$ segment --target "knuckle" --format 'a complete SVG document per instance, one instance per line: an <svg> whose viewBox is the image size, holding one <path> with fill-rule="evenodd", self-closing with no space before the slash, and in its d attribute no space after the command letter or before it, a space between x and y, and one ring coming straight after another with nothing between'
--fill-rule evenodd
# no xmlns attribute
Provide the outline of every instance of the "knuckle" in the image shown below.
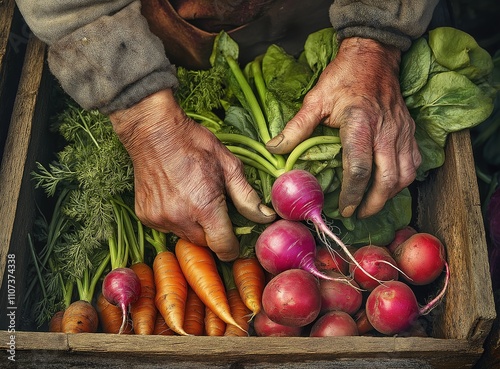
<svg viewBox="0 0 500 369"><path fill-rule="evenodd" d="M353 164L348 166L346 175L354 182L360 182L365 181L370 177L371 173L371 168L364 163L355 163Z"/></svg>

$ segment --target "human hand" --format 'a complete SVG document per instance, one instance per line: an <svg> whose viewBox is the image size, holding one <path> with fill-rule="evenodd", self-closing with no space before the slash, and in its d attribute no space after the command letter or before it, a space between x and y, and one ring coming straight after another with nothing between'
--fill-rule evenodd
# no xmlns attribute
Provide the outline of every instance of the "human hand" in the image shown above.
<svg viewBox="0 0 500 369"><path fill-rule="evenodd" d="M135 210L137 215L145 225L163 232L171 231L182 238L196 244L210 247L221 260L231 260L237 258L239 251L239 245L227 212L226 195L230 198L239 212L250 220L260 223L267 223L274 220L275 214L273 210L261 204L259 196L246 180L241 162L209 131L186 116L175 100L171 90L163 90L146 98L131 108L113 113L110 117L114 128L132 160L134 168L135 190Z"/></svg>
<svg viewBox="0 0 500 369"><path fill-rule="evenodd" d="M319 123L332 127L339 128L342 145L343 177L339 203L339 208L343 216L350 217L359 206L357 217L362 218L370 216L381 210L388 199L392 198L415 179L417 169L422 161L414 135L415 124L408 111L400 91L399 80L400 51L390 46L383 45L371 39L349 38L342 41L337 57L325 69L314 88L310 90L304 99L302 108L279 135L267 143L268 151L279 154L287 153L309 136ZM374 179L369 186L370 178Z"/></svg>

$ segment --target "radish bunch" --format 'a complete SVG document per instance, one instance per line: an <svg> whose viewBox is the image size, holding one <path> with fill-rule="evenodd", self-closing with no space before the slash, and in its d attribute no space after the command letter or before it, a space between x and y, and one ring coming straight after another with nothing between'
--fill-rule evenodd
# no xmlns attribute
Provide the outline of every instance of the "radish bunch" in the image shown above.
<svg viewBox="0 0 500 369"><path fill-rule="evenodd" d="M255 329L259 336L295 336L307 334L312 337L357 335L367 333L374 330L383 335L403 334L412 330L420 316L428 314L442 299L446 292L450 272L445 257L444 245L432 234L415 232L399 244L392 254L387 247L368 245L360 248L353 254L359 264L383 282L374 284L364 273L356 273L356 265L350 265L350 276L345 275L336 270L319 269L319 275L296 267L276 273L266 286L262 296L263 306L262 316L254 322ZM425 305L420 305L412 286L434 283L444 272L444 285L434 298ZM330 263L315 263L329 267Z"/></svg>
<svg viewBox="0 0 500 369"><path fill-rule="evenodd" d="M281 218L266 228L259 237L255 246L256 256L264 268L273 276L266 286L262 296L263 313L254 324L257 335L304 335L306 331L311 336L328 336L357 335L373 329L384 335L400 334L410 330L420 316L427 314L440 302L446 292L449 276L444 246L434 235L417 232L413 227L407 227L397 232L392 242L388 246L366 245L353 252L329 229L322 217L324 195L315 177L307 171L295 169L278 176L272 188L271 198L274 209ZM432 284L444 271L445 275L444 286L432 301L423 306L419 304L412 286ZM314 225L318 237L325 244L317 248L315 238L304 222ZM335 241L340 247L339 252L328 245L327 237Z"/></svg>

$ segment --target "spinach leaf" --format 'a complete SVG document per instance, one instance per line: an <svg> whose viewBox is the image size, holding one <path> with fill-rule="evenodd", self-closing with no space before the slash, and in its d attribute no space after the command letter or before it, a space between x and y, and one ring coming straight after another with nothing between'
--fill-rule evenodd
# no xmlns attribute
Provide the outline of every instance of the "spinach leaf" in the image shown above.
<svg viewBox="0 0 500 369"><path fill-rule="evenodd" d="M439 146L444 147L448 133L472 127L484 121L491 113L493 109L493 103L491 97L484 94L481 88L477 86L466 77L456 72L451 71L437 74L430 78L427 84L415 94L407 97L405 101L409 109L416 111L415 122L426 130L429 135Z"/></svg>
<svg viewBox="0 0 500 369"><path fill-rule="evenodd" d="M326 67L336 56L339 48L339 44L336 31L332 28L327 28L313 33L309 35L305 42L303 56L307 62L310 68L314 73L306 89L308 90L315 84L321 73Z"/></svg>
<svg viewBox="0 0 500 369"><path fill-rule="evenodd" d="M402 228L410 223L412 216L412 199L409 189L407 187L387 202L382 210L378 213L368 218L363 219L359 219L354 215L348 218L341 217L338 207L338 198L340 190L335 191L325 195L325 201L324 212L327 217L339 221L334 224L339 228L344 243L354 246L359 246L368 244L385 245L391 242L395 235L395 231Z"/></svg>
<svg viewBox="0 0 500 369"><path fill-rule="evenodd" d="M489 53L478 45L475 39L470 35L458 29L451 27L439 27L429 32L429 44L438 63L447 68L462 74L473 81L477 81L490 74L493 68L493 64L492 59Z"/></svg>
<svg viewBox="0 0 500 369"><path fill-rule="evenodd" d="M415 41L411 47L402 57L400 69L400 80L401 90L403 97L411 95L419 91L428 81L431 65L431 50L425 38L421 38Z"/></svg>

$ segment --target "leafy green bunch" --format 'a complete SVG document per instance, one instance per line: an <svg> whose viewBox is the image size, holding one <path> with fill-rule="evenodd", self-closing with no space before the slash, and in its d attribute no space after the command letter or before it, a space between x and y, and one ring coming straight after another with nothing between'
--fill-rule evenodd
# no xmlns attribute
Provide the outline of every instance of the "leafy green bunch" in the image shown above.
<svg viewBox="0 0 500 369"><path fill-rule="evenodd" d="M56 245L54 251L60 255L59 259L64 269L77 279L81 278L84 272L93 265L92 256L95 250L104 247L115 232L116 227L114 201L125 201L133 198L133 167L129 156L114 131L108 118L96 111L85 111L72 102L68 102L67 108L56 117L53 127L64 139L66 143L63 149L57 153L57 158L46 167L42 163L37 163L37 169L31 174L36 186L43 188L49 197L64 195L65 199L60 205L60 212L65 222L70 223Z"/></svg>

